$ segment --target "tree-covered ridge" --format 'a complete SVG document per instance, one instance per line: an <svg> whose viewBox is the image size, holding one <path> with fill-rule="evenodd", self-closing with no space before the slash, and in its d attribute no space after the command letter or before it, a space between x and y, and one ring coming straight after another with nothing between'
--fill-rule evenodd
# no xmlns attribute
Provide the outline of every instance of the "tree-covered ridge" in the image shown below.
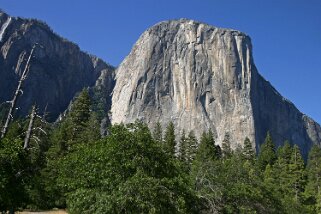
<svg viewBox="0 0 321 214"><path fill-rule="evenodd" d="M93 104L87 90L84 90L73 103L70 110L62 121L56 124L47 124L40 118L35 119L28 148L24 149L24 142L30 119L17 120L11 124L5 136L0 143L0 210L34 209L67 208L69 213L271 213L321 213L321 149L315 145L311 150L307 161L305 164L298 147L287 142L279 148L275 148L272 137L269 133L256 154L249 139L245 136L243 146L232 151L229 130L227 130L222 147L216 144L214 135L211 130L202 134L201 139L197 139L192 131L187 130L176 134L174 123L169 123L167 127L161 127L160 123L156 123L153 130L149 130L146 124L139 122L125 125L120 124L109 127L107 136L102 138L100 132L99 116L95 113Z"/></svg>

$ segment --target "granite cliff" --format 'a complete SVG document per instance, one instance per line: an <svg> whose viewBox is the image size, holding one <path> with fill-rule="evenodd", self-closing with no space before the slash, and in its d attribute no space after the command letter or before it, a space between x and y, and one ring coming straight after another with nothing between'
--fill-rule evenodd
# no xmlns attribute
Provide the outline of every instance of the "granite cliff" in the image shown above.
<svg viewBox="0 0 321 214"><path fill-rule="evenodd" d="M268 130L270 131L276 143L281 144L286 139L300 146L305 156L312 144L321 144L321 129L319 125L301 112L290 102L281 96L258 72L253 61L251 39L240 31L217 28L206 24L190 20L180 19L181 20L166 21L155 25L143 33L132 49L130 53L116 70L116 82L112 98L112 123L132 122L138 119L151 125L159 121L164 127L172 120L176 126L178 135L183 130L194 130L198 136L204 131L212 129L217 138L216 142L221 143L226 134L230 134L232 146L235 148L238 144L242 144L245 137L249 137L257 149L263 141Z"/></svg>
<svg viewBox="0 0 321 214"><path fill-rule="evenodd" d="M26 80L24 81L22 89L23 93L19 98L16 106L20 108L16 111L20 115L26 115L35 102L39 108L40 113L46 110L49 114L47 118L52 121L56 119L61 112L65 111L74 96L85 87L94 86L98 78L102 75L105 82L111 83L114 75L114 68L96 57L88 54L81 51L78 46L54 33L46 24L37 20L12 17L1 11L0 12L0 103L11 100L12 98L32 47L36 43L40 44L35 50L30 63L30 70ZM113 84L106 86L106 90L111 92Z"/></svg>

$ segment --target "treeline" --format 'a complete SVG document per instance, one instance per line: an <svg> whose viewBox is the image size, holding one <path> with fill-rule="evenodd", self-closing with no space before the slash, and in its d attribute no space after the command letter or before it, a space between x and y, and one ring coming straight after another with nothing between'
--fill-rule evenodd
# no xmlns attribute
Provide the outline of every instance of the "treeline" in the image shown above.
<svg viewBox="0 0 321 214"><path fill-rule="evenodd" d="M193 131L175 136L175 127L172 122L163 128L158 122L151 131L145 124L138 122L126 125L122 124L109 127L107 136L102 138L100 134L100 116L95 113L87 90L84 90L74 102L66 117L58 124L49 124L39 117L35 118L28 147L24 149L25 135L30 123L30 119L16 120L11 124L5 136L0 143L0 210L13 212L20 209L28 209L32 210L58 208L67 208L70 213L189 213L321 213L321 149L317 146L312 147L306 165L303 159L298 146L285 142L283 146L276 148L269 133L260 148L260 152L256 155L249 138L245 138L243 146L232 150L229 135L226 135L221 147L215 143L213 134L210 130L197 139Z"/></svg>

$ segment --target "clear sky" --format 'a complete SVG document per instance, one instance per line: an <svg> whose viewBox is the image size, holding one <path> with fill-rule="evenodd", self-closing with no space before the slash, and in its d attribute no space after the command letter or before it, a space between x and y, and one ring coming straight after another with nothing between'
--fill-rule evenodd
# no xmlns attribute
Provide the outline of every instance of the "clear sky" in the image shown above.
<svg viewBox="0 0 321 214"><path fill-rule="evenodd" d="M219 27L236 29L247 33L252 39L255 63L261 74L274 85L279 92L294 103L300 110L313 118L320 123L321 119L321 0L189 0L57 0L51 1L47 0L0 0L0 7L10 15L40 19L46 22L55 32L79 45L81 49L100 57L116 67L130 51L133 45L143 31L160 21L171 19L186 18L197 20Z"/></svg>

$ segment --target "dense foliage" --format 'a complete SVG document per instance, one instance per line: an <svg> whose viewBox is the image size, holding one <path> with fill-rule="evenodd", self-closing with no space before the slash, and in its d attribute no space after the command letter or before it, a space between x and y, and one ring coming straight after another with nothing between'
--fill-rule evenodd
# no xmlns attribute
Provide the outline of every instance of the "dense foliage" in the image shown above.
<svg viewBox="0 0 321 214"><path fill-rule="evenodd" d="M191 213L195 208L193 202L197 200L193 192L186 183L188 182L187 178L181 173L178 163L169 155L161 150L161 148L153 139L147 127L142 124L137 123L128 126L120 125L113 126L110 130L110 135L106 138L99 141L90 147L86 145L79 146L76 151L66 157L61 164L60 178L59 178L61 186L66 189L67 203L70 213L147 213L151 212L156 213Z"/></svg>
<svg viewBox="0 0 321 214"><path fill-rule="evenodd" d="M93 105L87 90L84 90L73 103L70 110L61 122L49 125L39 118L35 121L29 149L22 149L29 118L17 120L10 125L9 131L0 142L0 211L12 211L20 209L50 209L55 207L68 209L68 213L292 213L321 213L321 150L319 146L313 146L305 163L297 146L285 141L282 146L275 148L272 137L269 133L258 149L257 156L249 138L245 136L244 147L230 148L237 143L231 141L229 130L227 130L221 147L215 143L215 136L211 130L202 134L198 141L193 131L176 133L174 124L170 123L167 127L162 127L160 123L152 124L153 130L149 130L146 124L139 123L114 125L108 128L108 135L102 139L100 135L100 125L101 113L95 114L97 107Z"/></svg>

